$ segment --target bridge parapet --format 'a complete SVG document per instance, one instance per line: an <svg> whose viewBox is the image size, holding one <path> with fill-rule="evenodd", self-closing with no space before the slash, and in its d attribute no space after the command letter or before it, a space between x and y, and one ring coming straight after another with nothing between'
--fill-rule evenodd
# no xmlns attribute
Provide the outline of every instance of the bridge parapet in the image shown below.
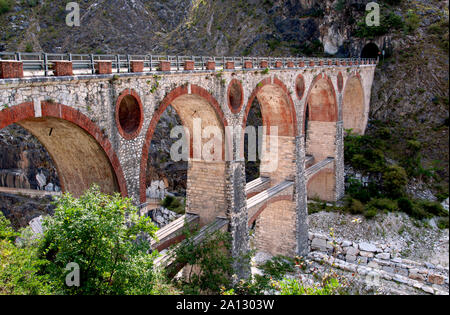
<svg viewBox="0 0 450 315"><path fill-rule="evenodd" d="M97 74L148 72L170 72L175 71L179 72L192 71L212 71L219 70L224 71L266 69L286 69L312 67L348 66L355 67L366 65L373 65L377 63L376 59L354 58L321 58L289 57L285 58L277 57L261 57L189 56L153 55L87 54L70 54L4 52L0 52L0 65L11 65L14 69L19 68L23 71L1 71L0 79L13 78L20 78L24 76L49 76L52 71L56 75L70 75L73 68L73 74ZM69 71L58 71L62 63ZM108 71L101 70L104 64L108 64Z"/></svg>

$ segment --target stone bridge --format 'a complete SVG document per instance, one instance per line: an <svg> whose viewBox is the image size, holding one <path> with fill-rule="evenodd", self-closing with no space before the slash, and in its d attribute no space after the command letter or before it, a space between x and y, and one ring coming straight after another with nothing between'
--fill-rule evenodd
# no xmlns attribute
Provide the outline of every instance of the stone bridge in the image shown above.
<svg viewBox="0 0 450 315"><path fill-rule="evenodd" d="M67 55L0 53L0 129L15 123L30 131L46 148L55 163L63 190L78 196L96 182L105 193L119 192L124 196L129 196L138 204L146 201L146 166L153 134L160 117L169 105L175 109L189 134L189 149L186 213L196 216L202 227L220 218L226 219L233 239L232 254L236 256L248 251L249 227L255 227L258 248L271 254L302 255L308 252L307 197L316 197L329 201L336 201L344 195L344 173L343 146L344 128L364 134L368 118L370 97L376 61L372 59L329 59L222 57L121 56ZM246 184L243 142L247 116L255 98L259 101L266 135L270 142L276 143L275 152L269 151L269 162L277 158L276 168L266 167L265 162L261 163L261 178ZM192 137L196 127L202 130L208 125L221 135L223 144L213 146L214 159L203 159L202 149L208 146L209 132L199 140ZM278 134L271 134L271 127L278 127ZM167 244L171 243L168 231L164 237ZM196 118L202 120L196 126Z"/></svg>

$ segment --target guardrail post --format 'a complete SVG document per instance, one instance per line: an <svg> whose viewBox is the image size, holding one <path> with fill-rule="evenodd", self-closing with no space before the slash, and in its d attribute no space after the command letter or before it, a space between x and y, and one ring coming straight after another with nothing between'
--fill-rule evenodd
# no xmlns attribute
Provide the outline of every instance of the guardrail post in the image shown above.
<svg viewBox="0 0 450 315"><path fill-rule="evenodd" d="M153 58L151 54L150 56L150 64L149 69L150 73L152 70L152 66Z"/></svg>
<svg viewBox="0 0 450 315"><path fill-rule="evenodd" d="M127 55L127 62L128 68L128 72L131 72L130 59L130 55Z"/></svg>
<svg viewBox="0 0 450 315"><path fill-rule="evenodd" d="M15 57L17 61L21 61L21 53L19 52L18 51L15 55Z"/></svg>
<svg viewBox="0 0 450 315"><path fill-rule="evenodd" d="M90 54L90 56L91 70L92 74L95 74L95 68L94 59L94 55L92 54Z"/></svg>
<svg viewBox="0 0 450 315"><path fill-rule="evenodd" d="M117 73L120 73L120 55L116 55L116 61Z"/></svg>
<svg viewBox="0 0 450 315"><path fill-rule="evenodd" d="M206 69L205 68L205 63L203 55L201 58L202 62L201 60L202 66L202 70Z"/></svg>
<svg viewBox="0 0 450 315"><path fill-rule="evenodd" d="M47 53L44 53L44 72L45 76L48 76L48 58Z"/></svg>

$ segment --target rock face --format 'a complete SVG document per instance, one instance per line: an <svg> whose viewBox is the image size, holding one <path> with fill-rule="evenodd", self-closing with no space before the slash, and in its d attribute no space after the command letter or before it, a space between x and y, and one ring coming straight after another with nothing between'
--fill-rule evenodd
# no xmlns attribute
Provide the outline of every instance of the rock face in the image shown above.
<svg viewBox="0 0 450 315"><path fill-rule="evenodd" d="M16 229L27 227L30 221L42 215L52 215L54 212L54 207L51 203L52 201L51 197L37 198L29 198L16 195L12 195L4 193L0 193L0 210L7 219L11 221L12 226Z"/></svg>
<svg viewBox="0 0 450 315"><path fill-rule="evenodd" d="M187 173L188 165L187 161L180 161L176 162L172 160L170 153L172 145L179 139L171 139L170 134L172 128L183 125L172 106L168 106L166 110L161 117L156 127L154 135L151 143L148 162L147 173L147 197L152 198L163 199L168 191L175 192L182 196L186 194Z"/></svg>
<svg viewBox="0 0 450 315"><path fill-rule="evenodd" d="M159 228L161 228L180 217L181 215L175 213L163 207L159 207L159 208L149 211L148 215L157 226Z"/></svg>
<svg viewBox="0 0 450 315"><path fill-rule="evenodd" d="M51 158L48 153L38 140L20 126L16 125L12 125L0 130L0 186L14 188L37 189L51 191L59 191L59 179L54 165Z"/></svg>

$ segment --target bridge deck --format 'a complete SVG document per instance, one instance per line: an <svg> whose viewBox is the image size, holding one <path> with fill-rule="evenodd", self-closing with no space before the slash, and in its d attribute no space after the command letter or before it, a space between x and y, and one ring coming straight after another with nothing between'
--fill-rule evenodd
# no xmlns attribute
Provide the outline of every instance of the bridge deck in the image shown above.
<svg viewBox="0 0 450 315"><path fill-rule="evenodd" d="M204 241L208 235L210 235L217 231L221 230L224 227L229 223L229 219L218 217L214 222L206 226L199 230L197 234L192 238L192 244L197 245ZM170 267L174 267L176 271L181 270L182 266L173 266L175 259L174 254L177 247L182 246L187 242L185 240L177 244L176 247L161 254L154 262L154 266L158 268L159 267L165 268Z"/></svg>
<svg viewBox="0 0 450 315"><path fill-rule="evenodd" d="M155 233L159 241L152 240L151 243L152 248L156 249L159 251L161 251L176 243L180 241L184 238L183 231L186 229L193 229L199 222L200 217L195 214L186 214L170 223L162 228Z"/></svg>
<svg viewBox="0 0 450 315"><path fill-rule="evenodd" d="M311 178L314 175L326 167L330 164L334 162L334 158L330 157L327 158L317 163L306 169L306 175L307 179Z"/></svg>

